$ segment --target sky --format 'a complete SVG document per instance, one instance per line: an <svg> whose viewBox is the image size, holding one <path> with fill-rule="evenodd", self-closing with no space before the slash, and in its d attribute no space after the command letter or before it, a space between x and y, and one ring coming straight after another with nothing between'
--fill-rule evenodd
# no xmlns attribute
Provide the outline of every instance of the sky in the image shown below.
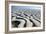
<svg viewBox="0 0 46 34"><path fill-rule="evenodd" d="M28 9L32 10L33 13L36 12L42 8L39 6L11 6L11 9L14 14L16 11L17 10L24 10L22 9L28 10Z"/></svg>
<svg viewBox="0 0 46 34"><path fill-rule="evenodd" d="M15 11L16 8L16 10L23 9L40 9L42 7L30 6L12 6L12 10Z"/></svg>

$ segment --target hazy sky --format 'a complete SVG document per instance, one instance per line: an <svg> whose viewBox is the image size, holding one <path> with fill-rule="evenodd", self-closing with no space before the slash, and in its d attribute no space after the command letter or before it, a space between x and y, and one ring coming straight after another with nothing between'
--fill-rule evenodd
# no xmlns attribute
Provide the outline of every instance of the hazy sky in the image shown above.
<svg viewBox="0 0 46 34"><path fill-rule="evenodd" d="M38 6L40 7L34 6L12 6L13 9L40 9L42 7Z"/></svg>
<svg viewBox="0 0 46 34"><path fill-rule="evenodd" d="M21 10L26 9L30 9L33 10L31 9L40 10L41 7L40 6L36 7L38 6L12 6L11 10L12 8L12 12L13 12L20 9Z"/></svg>

